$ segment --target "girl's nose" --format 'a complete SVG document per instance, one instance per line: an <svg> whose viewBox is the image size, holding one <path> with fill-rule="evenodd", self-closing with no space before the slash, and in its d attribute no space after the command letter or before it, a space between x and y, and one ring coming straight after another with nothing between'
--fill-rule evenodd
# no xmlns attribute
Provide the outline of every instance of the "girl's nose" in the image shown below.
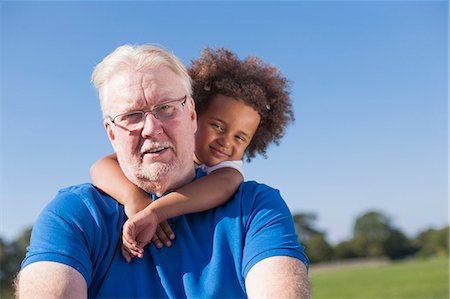
<svg viewBox="0 0 450 299"><path fill-rule="evenodd" d="M228 148L230 145L230 136L227 134L222 134L220 138L218 140L219 145L225 148Z"/></svg>

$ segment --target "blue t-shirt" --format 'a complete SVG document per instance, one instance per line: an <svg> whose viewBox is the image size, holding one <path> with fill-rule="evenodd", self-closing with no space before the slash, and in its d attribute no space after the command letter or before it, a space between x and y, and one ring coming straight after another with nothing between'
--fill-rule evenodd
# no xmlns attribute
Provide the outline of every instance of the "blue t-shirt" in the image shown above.
<svg viewBox="0 0 450 299"><path fill-rule="evenodd" d="M79 271L86 280L89 297L118 298L122 297L145 298L218 298L239 298L246 297L245 286L245 277L253 265L267 257L276 256L289 256L300 259L308 266L308 261L303 248L298 243L290 212L278 191L265 185L254 182L243 182L231 200L217 208L203 212L179 216L168 221L177 236L171 247L159 249L152 245L146 246L143 259L134 258L129 265L120 254L121 230L126 218L123 207L110 197L89 184L85 184L69 187L60 191L55 198L42 212L34 226L29 248L21 267L39 261L53 261L68 265Z"/></svg>

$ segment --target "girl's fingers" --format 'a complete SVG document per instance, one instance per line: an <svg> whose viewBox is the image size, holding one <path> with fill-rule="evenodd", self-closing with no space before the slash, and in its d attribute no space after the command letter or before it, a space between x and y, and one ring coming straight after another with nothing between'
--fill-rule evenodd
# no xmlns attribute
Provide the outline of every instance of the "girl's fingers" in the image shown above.
<svg viewBox="0 0 450 299"><path fill-rule="evenodd" d="M171 242L165 231L164 231L160 225L158 225L156 232L156 234L160 241L168 247L170 247L171 246Z"/></svg>
<svg viewBox="0 0 450 299"><path fill-rule="evenodd" d="M130 264L132 257L132 256L128 251L124 245L121 245L121 253L123 257L124 257L128 264L129 262Z"/></svg>
<svg viewBox="0 0 450 299"><path fill-rule="evenodd" d="M163 244L156 233L153 237L151 241L152 241L152 242L156 247L160 249L161 248L163 247Z"/></svg>
<svg viewBox="0 0 450 299"><path fill-rule="evenodd" d="M165 221L160 224L160 226L161 228L169 238L171 240L175 239L175 235L172 229L168 223L169 222Z"/></svg>
<svg viewBox="0 0 450 299"><path fill-rule="evenodd" d="M138 245L131 243L123 236L122 239L123 247L125 247L128 252L134 256L139 257L143 257L143 248L138 247Z"/></svg>

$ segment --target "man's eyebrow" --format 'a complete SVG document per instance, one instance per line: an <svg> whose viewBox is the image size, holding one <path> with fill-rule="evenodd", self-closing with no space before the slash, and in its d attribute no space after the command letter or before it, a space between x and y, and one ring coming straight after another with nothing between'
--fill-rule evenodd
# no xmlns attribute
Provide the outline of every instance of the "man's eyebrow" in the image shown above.
<svg viewBox="0 0 450 299"><path fill-rule="evenodd" d="M166 104L168 102L170 102L185 99L183 98L179 98L175 96L166 96L162 97L162 100L158 103L153 104L152 106L158 106ZM187 95L186 97L186 101L188 99Z"/></svg>
<svg viewBox="0 0 450 299"><path fill-rule="evenodd" d="M133 104L135 105L130 105L127 109L126 108L127 112L140 111L144 110L145 109L141 106L143 105L139 105Z"/></svg>

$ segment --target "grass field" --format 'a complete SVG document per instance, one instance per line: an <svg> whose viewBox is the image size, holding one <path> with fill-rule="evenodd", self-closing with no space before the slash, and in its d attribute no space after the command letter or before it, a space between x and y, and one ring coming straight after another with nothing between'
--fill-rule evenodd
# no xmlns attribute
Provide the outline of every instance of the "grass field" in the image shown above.
<svg viewBox="0 0 450 299"><path fill-rule="evenodd" d="M310 270L310 275L312 283L312 297L315 299L349 299L353 298L368 299L398 299L402 298L431 299L449 299L449 262L447 257L424 260L412 260L388 263L387 264L331 268L327 269L325 268L314 271L314 264Z"/></svg>

